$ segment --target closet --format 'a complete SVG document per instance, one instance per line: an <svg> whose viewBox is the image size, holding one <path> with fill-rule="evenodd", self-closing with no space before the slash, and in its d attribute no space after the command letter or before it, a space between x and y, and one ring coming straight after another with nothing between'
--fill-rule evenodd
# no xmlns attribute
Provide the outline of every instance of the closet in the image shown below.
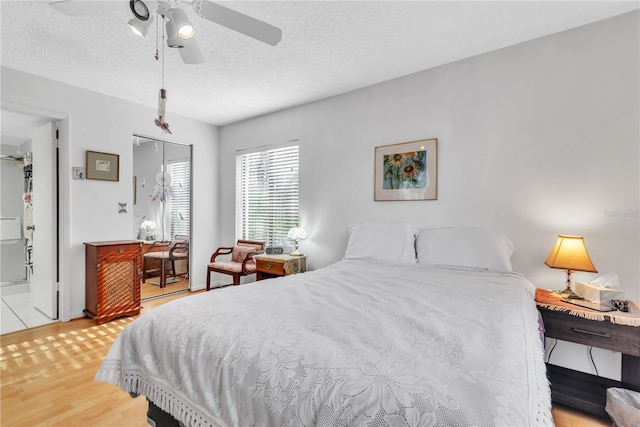
<svg viewBox="0 0 640 427"><path fill-rule="evenodd" d="M133 222L132 238L142 243L142 276L141 291L142 299L151 298L171 293L185 291L190 288L189 275L189 248L191 241L191 184L192 146L139 135L133 135Z"/></svg>

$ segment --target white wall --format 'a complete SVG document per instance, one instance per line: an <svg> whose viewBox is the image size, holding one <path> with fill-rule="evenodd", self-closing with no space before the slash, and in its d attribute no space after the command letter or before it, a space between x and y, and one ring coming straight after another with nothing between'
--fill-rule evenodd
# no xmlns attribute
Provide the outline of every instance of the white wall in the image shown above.
<svg viewBox="0 0 640 427"><path fill-rule="evenodd" d="M639 72L639 16L636 12L433 69L338 96L221 128L221 138L221 240L234 241L235 186L235 150L300 139L300 195L301 225L310 234L300 247L309 256L308 265L315 269L341 259L345 251L348 224L366 220L387 221L406 220L425 225L469 224L487 226L505 233L515 244L514 269L526 275L537 287L563 289L565 272L547 268L543 263L560 233L583 235L591 257L600 273L617 272L628 299L640 299L639 250ZM439 139L438 201L373 202L374 147L434 137ZM591 280L598 275L576 272L577 280ZM590 370L586 356L580 355L577 363Z"/></svg>
<svg viewBox="0 0 640 427"><path fill-rule="evenodd" d="M83 316L82 311L85 307L84 247L83 242L108 240L131 239L133 215L132 196L132 134L153 136L170 141L193 144L193 198L191 255L192 259L192 289L204 288L206 264L210 255L218 245L218 169L210 166L218 163L219 139L218 128L213 125L171 114L170 100L168 104L168 120L174 135L163 135L153 122L156 115L155 109L38 77L2 67L2 104L16 104L69 116L63 122L62 136L61 173L62 179L64 244L61 289L61 320ZM71 166L84 167L86 150L120 154L120 181L71 180ZM129 202L128 214L118 214L118 202Z"/></svg>

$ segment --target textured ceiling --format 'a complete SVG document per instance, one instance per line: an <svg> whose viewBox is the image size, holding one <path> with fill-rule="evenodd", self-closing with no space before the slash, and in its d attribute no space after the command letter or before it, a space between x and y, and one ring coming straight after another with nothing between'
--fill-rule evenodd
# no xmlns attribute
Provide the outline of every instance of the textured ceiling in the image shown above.
<svg viewBox="0 0 640 427"><path fill-rule="evenodd" d="M165 85L168 91L167 120L175 113L218 125L223 125L360 88L468 57L638 9L638 1L553 1L499 2L429 1L414 2L386 1L294 1L218 2L223 5L267 22L283 30L282 42L273 47L199 18L183 0L183 7L197 30L196 36L205 59L203 64L185 65L176 51L166 48ZM134 35L125 25L131 17L127 0L121 0L119 9L78 17L71 17L57 12L44 1L21 1L1 0L1 65L135 102L155 107L161 80L161 67L154 57L156 44L154 23L145 40Z"/></svg>

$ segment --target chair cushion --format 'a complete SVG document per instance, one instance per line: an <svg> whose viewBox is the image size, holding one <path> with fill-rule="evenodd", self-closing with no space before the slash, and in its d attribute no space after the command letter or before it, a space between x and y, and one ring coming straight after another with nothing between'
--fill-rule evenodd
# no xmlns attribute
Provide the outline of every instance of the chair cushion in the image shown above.
<svg viewBox="0 0 640 427"><path fill-rule="evenodd" d="M237 245L233 247L231 259L232 261L242 263L250 252L259 252L260 249L253 246L239 246Z"/></svg>
<svg viewBox="0 0 640 427"><path fill-rule="evenodd" d="M208 263L208 267L214 269L219 270L230 271L228 272L238 273L242 272L242 263L231 261L221 261L219 262ZM255 271L255 263L251 262L247 262L245 266L247 271L251 272Z"/></svg>
<svg viewBox="0 0 640 427"><path fill-rule="evenodd" d="M169 258L169 251L155 251L151 252L148 252L144 254L145 259L146 258L150 258L157 259Z"/></svg>
<svg viewBox="0 0 640 427"><path fill-rule="evenodd" d="M257 251L262 251L262 249L264 245L260 243L253 244L251 243L244 242L240 242L236 244L238 245L236 246L240 246L248 248L252 248L252 250Z"/></svg>
<svg viewBox="0 0 640 427"><path fill-rule="evenodd" d="M176 259L187 259L189 255L187 252L182 252L174 251L173 254L173 258Z"/></svg>
<svg viewBox="0 0 640 427"><path fill-rule="evenodd" d="M249 248L253 251L258 252L262 252L263 250L264 244L258 243L239 242L235 245L245 248Z"/></svg>

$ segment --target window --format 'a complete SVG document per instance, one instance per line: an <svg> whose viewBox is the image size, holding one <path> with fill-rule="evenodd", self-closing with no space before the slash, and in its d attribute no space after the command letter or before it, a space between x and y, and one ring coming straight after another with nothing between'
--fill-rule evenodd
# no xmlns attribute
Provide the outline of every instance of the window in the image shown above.
<svg viewBox="0 0 640 427"><path fill-rule="evenodd" d="M259 151L239 152L236 157L236 235L242 239L265 241L268 246L288 244L286 237L289 229L298 224L299 214L298 206L299 156L299 145L290 145Z"/></svg>
<svg viewBox="0 0 640 427"><path fill-rule="evenodd" d="M172 162L167 165L167 171L171 177L171 185L173 196L170 200L170 210L171 232L172 238L178 235L182 235L189 236L190 214L189 198L190 190L190 160Z"/></svg>

